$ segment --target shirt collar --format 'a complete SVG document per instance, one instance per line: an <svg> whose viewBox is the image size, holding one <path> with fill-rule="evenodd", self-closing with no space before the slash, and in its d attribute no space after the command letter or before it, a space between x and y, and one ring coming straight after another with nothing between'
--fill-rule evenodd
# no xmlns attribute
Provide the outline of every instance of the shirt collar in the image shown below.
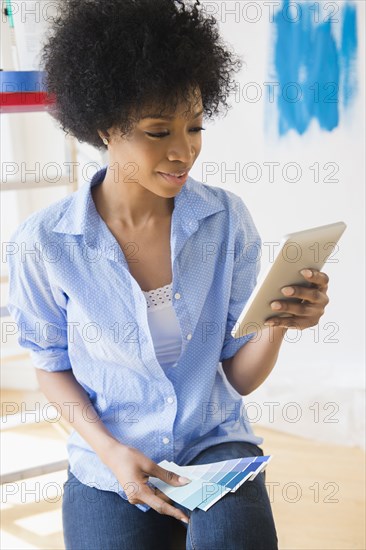
<svg viewBox="0 0 366 550"><path fill-rule="evenodd" d="M86 182L74 193L68 207L58 220L52 231L58 233L77 235L84 235L85 241L88 245L94 247L101 243L103 233L105 234L104 222L98 212L91 194L91 188L103 181L107 170L107 165L93 175L91 180ZM179 194L175 196L172 223L179 223L184 229L187 236L197 231L200 220L225 209L225 205L217 196L201 183L189 176Z"/></svg>

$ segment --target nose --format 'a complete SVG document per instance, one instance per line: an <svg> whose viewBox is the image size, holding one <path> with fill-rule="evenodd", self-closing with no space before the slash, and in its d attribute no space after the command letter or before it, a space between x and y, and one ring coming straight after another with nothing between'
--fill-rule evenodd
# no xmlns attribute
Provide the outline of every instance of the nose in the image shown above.
<svg viewBox="0 0 366 550"><path fill-rule="evenodd" d="M193 144L192 136L180 134L170 140L169 141L169 146L167 154L168 161L179 161L185 164L191 164L197 153L197 144Z"/></svg>

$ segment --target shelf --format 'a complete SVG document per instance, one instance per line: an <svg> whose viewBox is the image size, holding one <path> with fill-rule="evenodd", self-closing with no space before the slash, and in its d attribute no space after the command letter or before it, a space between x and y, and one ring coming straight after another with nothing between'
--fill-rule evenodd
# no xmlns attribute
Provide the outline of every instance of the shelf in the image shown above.
<svg viewBox="0 0 366 550"><path fill-rule="evenodd" d="M69 176L63 176L56 183L52 183L47 180L41 180L38 182L25 182L17 181L5 183L1 182L0 187L0 191L24 191L36 188L50 188L71 185L75 190L75 182L71 182Z"/></svg>
<svg viewBox="0 0 366 550"><path fill-rule="evenodd" d="M44 80L44 72L40 71L0 71L0 113L16 113L31 112L48 111L55 102L55 96L47 93Z"/></svg>
<svg viewBox="0 0 366 550"><path fill-rule="evenodd" d="M56 472L67 469L68 465L68 458L54 462L49 462L44 464L31 467L24 468L16 471L0 474L0 485L17 482L18 481L43 475Z"/></svg>
<svg viewBox="0 0 366 550"><path fill-rule="evenodd" d="M16 113L31 112L48 111L51 104L54 104L54 100L46 92L32 93L23 93L0 93L0 113Z"/></svg>

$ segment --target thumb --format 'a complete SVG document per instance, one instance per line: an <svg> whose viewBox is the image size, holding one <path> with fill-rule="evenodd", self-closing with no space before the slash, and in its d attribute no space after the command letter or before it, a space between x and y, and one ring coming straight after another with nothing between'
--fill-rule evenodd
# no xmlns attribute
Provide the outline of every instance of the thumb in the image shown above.
<svg viewBox="0 0 366 550"><path fill-rule="evenodd" d="M154 473L154 475L163 481L169 484L174 486L178 486L185 485L191 482L191 479L185 478L187 477L180 476L174 472L161 467L156 464L156 470Z"/></svg>

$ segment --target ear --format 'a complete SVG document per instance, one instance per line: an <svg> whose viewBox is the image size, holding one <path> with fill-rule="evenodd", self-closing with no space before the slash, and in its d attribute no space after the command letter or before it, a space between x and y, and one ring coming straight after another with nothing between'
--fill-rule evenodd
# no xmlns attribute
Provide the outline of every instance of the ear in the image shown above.
<svg viewBox="0 0 366 550"><path fill-rule="evenodd" d="M106 138L110 137L108 135L108 133L104 133L99 130L97 130L99 136L102 141L104 137L108 137Z"/></svg>

